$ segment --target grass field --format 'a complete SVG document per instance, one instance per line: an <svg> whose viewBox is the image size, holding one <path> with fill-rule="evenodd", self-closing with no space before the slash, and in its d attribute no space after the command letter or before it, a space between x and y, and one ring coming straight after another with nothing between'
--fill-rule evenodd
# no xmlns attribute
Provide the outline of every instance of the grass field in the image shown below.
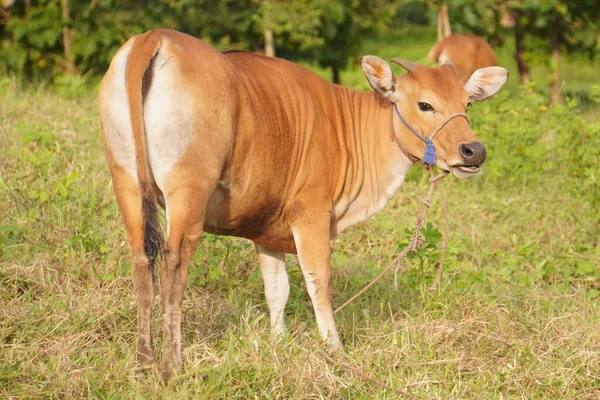
<svg viewBox="0 0 600 400"><path fill-rule="evenodd" d="M94 92L61 88L23 88L14 93L7 82L0 97L0 398L205 398L209 399L296 398L392 399L396 397L323 360L310 303L296 258L287 257L291 292L286 314L290 335L277 344L270 341L262 283L251 243L243 240L206 235L194 259L184 306L184 372L164 388L155 372L138 375L134 372L136 308L129 278L129 254L102 150ZM466 399L509 398L600 399L600 191L598 181L600 153L600 124L583 116L579 107L573 103L548 109L545 98L528 89L515 88L486 103L474 105L470 111L475 130L489 149L484 174L471 181L443 180L451 219L450 247L440 290L428 292L440 254L443 220L440 202L435 199L424 234L426 246L411 254L407 270L396 278L392 273L335 317L350 361L381 382L422 399ZM400 191L377 216L354 228L333 242L334 303L339 305L370 281L404 246L428 184L419 166L414 168ZM350 86L365 87L352 70L342 76ZM159 333L161 317L157 303L154 310L154 333ZM406 59L417 58L416 50L407 51ZM156 334L155 347L160 347L161 336Z"/></svg>

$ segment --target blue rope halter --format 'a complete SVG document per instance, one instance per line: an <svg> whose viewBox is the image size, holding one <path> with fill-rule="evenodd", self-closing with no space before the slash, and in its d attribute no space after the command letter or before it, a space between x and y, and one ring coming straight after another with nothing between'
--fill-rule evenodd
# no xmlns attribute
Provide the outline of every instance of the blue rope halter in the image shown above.
<svg viewBox="0 0 600 400"><path fill-rule="evenodd" d="M425 153L421 161L428 165L432 165L436 163L436 154L435 147L432 141L435 135L451 120L457 117L461 116L465 118L470 126L471 122L467 114L463 112L459 112L452 114L434 130L430 137L427 137L421 134L405 120L398 110L396 103L392 103L396 114L399 118L401 122L415 134L418 138L424 142L426 146Z"/></svg>

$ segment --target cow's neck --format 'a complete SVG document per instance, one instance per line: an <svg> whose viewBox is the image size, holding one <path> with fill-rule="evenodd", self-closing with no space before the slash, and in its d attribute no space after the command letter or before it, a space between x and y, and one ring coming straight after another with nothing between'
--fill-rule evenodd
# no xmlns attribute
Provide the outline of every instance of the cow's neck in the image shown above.
<svg viewBox="0 0 600 400"><path fill-rule="evenodd" d="M341 171L336 193L333 212L334 223L332 235L336 236L348 227L364 220L383 208L386 203L401 185L412 163L397 146L392 137L392 104L373 92L356 92L340 87L340 98L343 122L338 130L342 144Z"/></svg>

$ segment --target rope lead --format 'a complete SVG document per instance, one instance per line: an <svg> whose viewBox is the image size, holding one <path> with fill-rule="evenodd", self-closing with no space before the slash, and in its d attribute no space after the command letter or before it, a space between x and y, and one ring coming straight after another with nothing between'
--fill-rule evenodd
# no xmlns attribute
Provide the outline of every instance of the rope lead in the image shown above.
<svg viewBox="0 0 600 400"><path fill-rule="evenodd" d="M378 281L392 268L399 265L400 261L405 258L408 253L418 247L419 240L418 240L427 212L430 207L432 194L436 186L440 192L444 205L446 221L446 227L445 232L448 233L447 224L448 215L446 211L445 200L438 181L448 175L449 171L445 171L435 177L431 168L427 167L431 174L430 180L430 186L428 190L427 195L424 201L424 206L418 217L407 247L403 249L399 255L391 262L369 283L357 293L336 309L334 310L334 314L340 311L365 292ZM441 270L443 266L443 262L445 257L445 250L447 246L447 234L444 241L444 253L438 268L438 276L441 277ZM440 278L436 277L433 287L437 287L439 283Z"/></svg>

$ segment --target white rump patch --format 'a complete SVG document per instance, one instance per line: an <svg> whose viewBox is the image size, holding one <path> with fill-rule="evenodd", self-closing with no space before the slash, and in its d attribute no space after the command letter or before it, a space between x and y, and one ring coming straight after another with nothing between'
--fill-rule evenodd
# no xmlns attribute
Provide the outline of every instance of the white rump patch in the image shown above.
<svg viewBox="0 0 600 400"><path fill-rule="evenodd" d="M443 51L439 54L438 59L438 63L441 65L445 64L446 62L450 60L445 51Z"/></svg>
<svg viewBox="0 0 600 400"><path fill-rule="evenodd" d="M122 166L137 182L137 174L134 145L133 140L126 85L126 74L127 62L133 41L130 41L116 54L111 63L109 74L105 77L106 81L102 83L104 96L102 98L103 120L104 132L107 140L107 144L114 156L116 163Z"/></svg>
<svg viewBox="0 0 600 400"><path fill-rule="evenodd" d="M193 132L192 126L193 114L192 102L188 93L179 83L178 72L173 62L159 52L150 66L151 82L143 104L149 164L158 187L164 192L166 175L181 158L189 145ZM104 118L103 122L108 145L114 155L116 162L120 165L137 181L137 173L135 151L129 109L126 81L127 63L133 40L121 49L111 63L110 73L106 78L103 101Z"/></svg>
<svg viewBox="0 0 600 400"><path fill-rule="evenodd" d="M149 161L157 186L164 192L167 174L182 157L187 149L193 136L193 125L194 115L193 102L185 88L182 87L178 69L168 56L159 52L150 66L152 76L150 87L144 102L144 115Z"/></svg>

